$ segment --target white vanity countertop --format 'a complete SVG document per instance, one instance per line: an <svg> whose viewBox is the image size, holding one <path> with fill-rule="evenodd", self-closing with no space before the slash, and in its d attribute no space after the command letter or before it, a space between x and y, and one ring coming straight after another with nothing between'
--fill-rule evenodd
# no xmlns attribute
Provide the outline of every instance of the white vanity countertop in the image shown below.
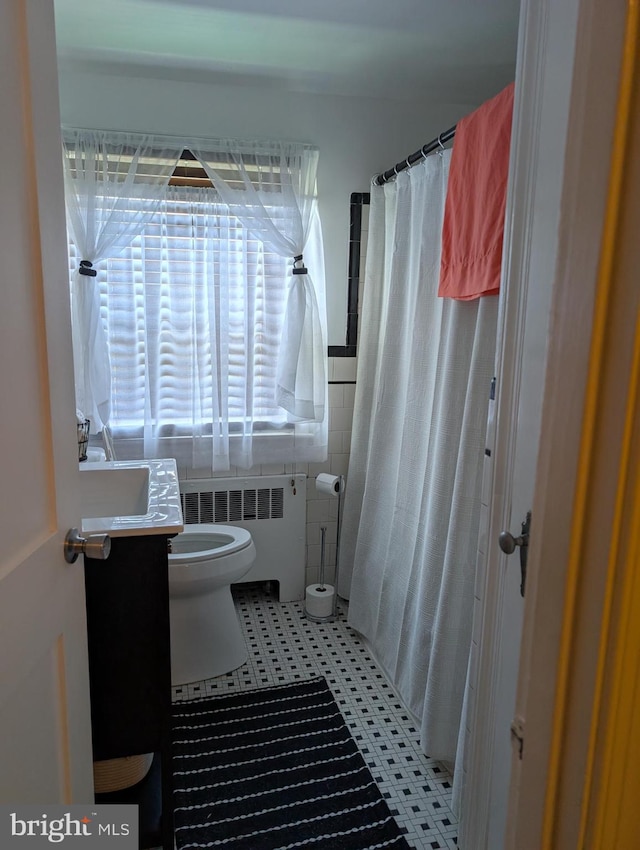
<svg viewBox="0 0 640 850"><path fill-rule="evenodd" d="M175 459L134 461L107 461L95 463L84 463L80 465L81 485L81 513L90 514L81 520L81 533L85 536L89 534L106 533L114 537L177 534L184 530L177 470Z"/></svg>

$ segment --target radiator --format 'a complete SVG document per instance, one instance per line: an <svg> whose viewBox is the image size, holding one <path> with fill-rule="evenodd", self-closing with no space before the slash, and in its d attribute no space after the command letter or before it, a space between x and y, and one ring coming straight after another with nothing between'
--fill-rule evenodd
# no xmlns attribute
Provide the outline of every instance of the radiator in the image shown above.
<svg viewBox="0 0 640 850"><path fill-rule="evenodd" d="M247 582L274 580L279 582L279 598L281 602L304 599L305 593L306 493L306 475L298 473L291 476L280 475L268 476L185 480L180 482L182 507L185 524L198 523L220 523L245 528L251 533L256 549L256 561L242 581Z"/></svg>

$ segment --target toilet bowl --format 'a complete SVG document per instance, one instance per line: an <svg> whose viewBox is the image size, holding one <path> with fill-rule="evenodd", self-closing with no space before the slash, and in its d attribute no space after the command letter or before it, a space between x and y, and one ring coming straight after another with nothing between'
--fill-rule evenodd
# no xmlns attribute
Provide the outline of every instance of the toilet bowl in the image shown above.
<svg viewBox="0 0 640 850"><path fill-rule="evenodd" d="M252 566L256 552L250 533L244 529L220 524L194 524L186 526L184 532L171 539L169 558L169 581L172 684L177 685L222 675L240 666L247 660L248 654L229 586L243 577Z"/></svg>

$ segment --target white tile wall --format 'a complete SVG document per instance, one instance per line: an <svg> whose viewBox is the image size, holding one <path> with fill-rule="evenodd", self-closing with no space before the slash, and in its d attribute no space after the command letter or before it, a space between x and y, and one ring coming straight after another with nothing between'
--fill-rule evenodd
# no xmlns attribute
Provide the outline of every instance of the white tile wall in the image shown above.
<svg viewBox="0 0 640 850"><path fill-rule="evenodd" d="M337 358L329 358L334 361L333 366L333 378L329 380L340 381L355 381L356 377L356 358L348 357L341 357Z"/></svg>

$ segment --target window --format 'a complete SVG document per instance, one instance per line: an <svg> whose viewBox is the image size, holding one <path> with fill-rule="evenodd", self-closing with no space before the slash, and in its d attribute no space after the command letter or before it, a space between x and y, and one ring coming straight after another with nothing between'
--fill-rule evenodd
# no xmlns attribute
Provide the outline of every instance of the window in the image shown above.
<svg viewBox="0 0 640 850"><path fill-rule="evenodd" d="M302 144L191 140L187 152L170 137L150 137L65 129L65 178L70 229L78 249L71 248L74 358L78 407L93 420L95 430L110 424L120 458L174 456L182 466L220 470L271 462L323 461L327 449L324 292L322 241L315 192L317 151Z"/></svg>
<svg viewBox="0 0 640 850"><path fill-rule="evenodd" d="M98 264L101 316L107 332L112 374L112 404L110 426L122 456L139 456L144 439L144 422L150 418L155 423L158 451L191 466L194 462L192 441L218 437L283 435L294 431L285 411L275 404L276 359L283 325L291 261L267 250L260 241L252 237L211 189L172 186L144 230L120 255ZM76 269L79 258L72 243L70 250L72 268ZM273 455L258 451L256 462L271 460ZM198 462L207 465L205 456Z"/></svg>

